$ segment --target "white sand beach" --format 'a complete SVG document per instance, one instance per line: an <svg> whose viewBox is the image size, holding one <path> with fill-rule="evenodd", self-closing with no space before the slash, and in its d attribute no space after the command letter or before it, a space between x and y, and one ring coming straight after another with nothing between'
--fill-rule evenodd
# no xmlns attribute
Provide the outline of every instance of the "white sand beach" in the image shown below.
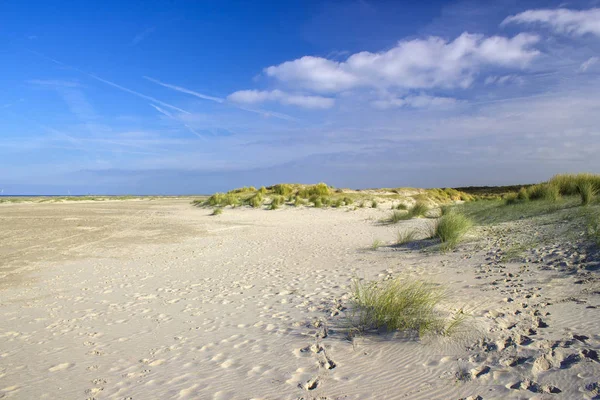
<svg viewBox="0 0 600 400"><path fill-rule="evenodd" d="M0 204L0 399L452 399L599 398L600 300L596 259L576 241L559 241L553 233L568 221L534 226L528 220L472 229L458 249L444 253L408 246L393 246L398 230L427 225L425 217L387 226L376 222L387 215L389 208L347 210L286 207L272 211L239 207L211 217L211 210L190 206L190 198L93 202ZM443 285L448 293L443 303L448 310L463 310L469 316L455 335L418 337L397 333L348 334L347 319L352 278L383 279L401 275ZM520 259L506 261L505 251L517 242L536 237L540 243L528 247ZM369 248L376 238L385 244L376 250Z"/></svg>

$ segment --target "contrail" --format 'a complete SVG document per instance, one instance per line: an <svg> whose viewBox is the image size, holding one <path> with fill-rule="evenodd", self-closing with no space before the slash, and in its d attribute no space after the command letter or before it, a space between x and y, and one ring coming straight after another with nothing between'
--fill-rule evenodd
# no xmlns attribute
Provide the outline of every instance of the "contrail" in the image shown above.
<svg viewBox="0 0 600 400"><path fill-rule="evenodd" d="M256 113L262 115L266 117L273 117L285 120L298 122L298 120L290 116L285 114L268 111L257 109L247 108L234 103L232 103L222 98L205 95L201 93L196 92L189 89L174 85L162 82L158 80L147 76L143 76L143 78L164 87L184 93L189 94L202 99L213 101L218 103L232 106L245 111Z"/></svg>
<svg viewBox="0 0 600 400"><path fill-rule="evenodd" d="M180 108L143 94L122 86L93 74L87 72L80 69L64 63L53 58L47 56L41 53L29 49L25 49L30 52L64 67L74 70L96 80L123 91L134 95L144 99L174 110L187 114L191 114L190 112Z"/></svg>

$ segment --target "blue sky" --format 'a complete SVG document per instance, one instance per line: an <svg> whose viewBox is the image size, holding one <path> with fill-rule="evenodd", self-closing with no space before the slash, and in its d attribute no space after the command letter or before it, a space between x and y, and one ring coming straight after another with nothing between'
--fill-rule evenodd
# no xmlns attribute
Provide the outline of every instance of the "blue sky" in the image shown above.
<svg viewBox="0 0 600 400"><path fill-rule="evenodd" d="M279 182L326 182L339 187L455 186L524 183L544 180L559 172L600 171L600 1L438 1L424 2L355 1L251 2L181 1L99 2L3 0L0 4L0 184L5 194L84 193L176 194L205 193L246 185L267 185Z"/></svg>

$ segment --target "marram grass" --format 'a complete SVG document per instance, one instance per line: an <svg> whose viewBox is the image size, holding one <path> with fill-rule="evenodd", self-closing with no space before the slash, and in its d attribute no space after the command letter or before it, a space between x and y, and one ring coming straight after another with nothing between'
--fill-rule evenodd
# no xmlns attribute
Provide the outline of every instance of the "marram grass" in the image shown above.
<svg viewBox="0 0 600 400"><path fill-rule="evenodd" d="M415 331L421 335L429 333L447 334L456 329L463 320L456 315L449 318L444 316L439 309L440 304L445 297L444 288L425 282L397 278L392 280L380 281L363 281L355 279L352 286L353 303L349 316L352 325L361 331L376 330L391 331Z"/></svg>

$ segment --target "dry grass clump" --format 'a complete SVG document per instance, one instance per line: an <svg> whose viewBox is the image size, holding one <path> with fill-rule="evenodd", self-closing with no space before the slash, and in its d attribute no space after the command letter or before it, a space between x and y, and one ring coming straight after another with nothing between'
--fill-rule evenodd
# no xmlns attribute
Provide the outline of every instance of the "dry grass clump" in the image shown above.
<svg viewBox="0 0 600 400"><path fill-rule="evenodd" d="M417 236L417 232L413 230L407 230L405 231L398 231L396 245L401 245L413 242L416 240Z"/></svg>
<svg viewBox="0 0 600 400"><path fill-rule="evenodd" d="M440 287L419 281L403 280L398 278L393 280L364 282L355 279L352 286L353 306L350 315L351 323L357 328L362 331L377 329L387 331L415 331L421 335L427 333L446 333L447 319L443 317L437 309L444 297L445 293ZM453 328L457 325L454 321L450 321Z"/></svg>
<svg viewBox="0 0 600 400"><path fill-rule="evenodd" d="M401 222L399 221L410 219L411 217L410 213L394 210L387 219L383 220L383 222L386 222L391 224Z"/></svg>
<svg viewBox="0 0 600 400"><path fill-rule="evenodd" d="M471 220L462 214L455 212L450 212L438 219L434 226L433 236L440 239L443 249L449 249L453 248L458 244L460 240L473 224Z"/></svg>
<svg viewBox="0 0 600 400"><path fill-rule="evenodd" d="M243 193L256 192L256 188L254 186L250 186L248 187L244 186L244 187L231 190L226 193L231 194L239 194Z"/></svg>

